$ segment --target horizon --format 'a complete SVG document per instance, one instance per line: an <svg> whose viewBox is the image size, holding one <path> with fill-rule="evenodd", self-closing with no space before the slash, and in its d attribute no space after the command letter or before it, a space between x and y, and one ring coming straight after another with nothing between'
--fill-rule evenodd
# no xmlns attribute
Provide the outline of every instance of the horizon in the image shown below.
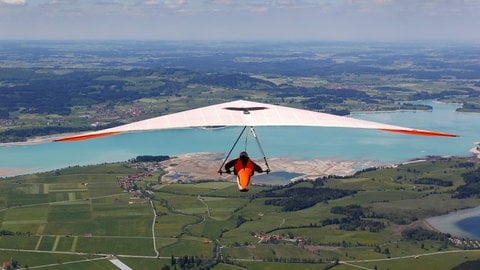
<svg viewBox="0 0 480 270"><path fill-rule="evenodd" d="M382 44L386 46L393 45L425 45L438 47L464 45L479 45L480 41L472 40L407 40L396 41L394 40L336 40L332 39L326 40L278 40L274 39L268 40L244 39L233 39L217 40L213 39L209 40L205 39L129 39L90 39L86 38L72 39L33 39L29 38L21 39L6 39L0 37L0 42L4 43L13 42L19 42L58 43L62 42L67 43L85 42L100 43L102 42L107 43L135 42L146 43L180 43L191 42L197 44L189 44L193 46L197 45L218 44L229 44L238 43L247 45L250 44L254 44L277 45L275 44L287 45L291 44L306 45L310 44L314 45L343 44L347 45L352 44Z"/></svg>
<svg viewBox="0 0 480 270"><path fill-rule="evenodd" d="M364 0L351 1L315 0L272 0L268 1L252 0L246 1L224 0L116 0L102 1L86 0L81 2L65 0L0 0L0 36L6 40L117 40L238 41L282 41L291 42L326 41L409 42L413 41L442 42L480 42L480 20L477 16L480 12L480 1L446 1Z"/></svg>

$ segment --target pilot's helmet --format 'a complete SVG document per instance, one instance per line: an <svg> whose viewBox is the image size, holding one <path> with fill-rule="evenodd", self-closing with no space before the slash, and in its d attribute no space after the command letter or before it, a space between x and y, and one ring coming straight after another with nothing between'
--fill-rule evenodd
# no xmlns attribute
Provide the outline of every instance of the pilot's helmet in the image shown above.
<svg viewBox="0 0 480 270"><path fill-rule="evenodd" d="M240 157L248 157L248 155L246 151L242 151L240 154Z"/></svg>

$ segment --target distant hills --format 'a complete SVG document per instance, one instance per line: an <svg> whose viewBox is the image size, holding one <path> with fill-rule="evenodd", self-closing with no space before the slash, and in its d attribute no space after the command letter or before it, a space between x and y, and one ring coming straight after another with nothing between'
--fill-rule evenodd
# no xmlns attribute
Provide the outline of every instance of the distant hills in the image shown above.
<svg viewBox="0 0 480 270"><path fill-rule="evenodd" d="M0 142L21 141L31 136L103 128L146 118L235 99L248 99L345 115L353 111L366 111L412 109L430 109L429 107L407 104L409 100L436 99L464 104L464 111L480 112L480 67L464 59L477 59L480 53L475 47L457 45L456 55L451 53L452 48L448 46L429 47L424 44L352 43L238 43L199 42L190 44L178 42L136 42L122 41L100 42L66 41L50 42L32 41L27 43L19 42L0 42Z"/></svg>

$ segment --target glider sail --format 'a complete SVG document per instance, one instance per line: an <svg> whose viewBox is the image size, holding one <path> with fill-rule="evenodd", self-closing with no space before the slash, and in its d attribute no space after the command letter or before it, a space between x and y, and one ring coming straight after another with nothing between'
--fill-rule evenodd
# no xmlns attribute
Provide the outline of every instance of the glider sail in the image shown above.
<svg viewBox="0 0 480 270"><path fill-rule="evenodd" d="M308 126L331 127L358 128L375 129L385 131L415 135L432 136L456 137L456 134L433 131L415 129L346 117L276 105L254 102L242 100L238 100L199 108L157 117L98 131L65 137L55 140L60 142L82 140L128 132L168 129L196 127L225 126Z"/></svg>

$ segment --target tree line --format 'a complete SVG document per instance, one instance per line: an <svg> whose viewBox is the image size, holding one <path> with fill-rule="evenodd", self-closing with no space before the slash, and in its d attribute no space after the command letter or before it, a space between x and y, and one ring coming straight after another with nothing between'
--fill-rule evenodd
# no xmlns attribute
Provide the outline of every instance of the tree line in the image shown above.
<svg viewBox="0 0 480 270"><path fill-rule="evenodd" d="M344 206L338 206L332 207L330 212L335 214L339 214L346 215L346 217L338 218L334 218L326 219L322 221L322 226L333 225L338 225L341 230L353 231L358 230L374 232L378 232L384 229L385 225L383 221L375 220L373 219L379 217L369 209L356 204Z"/></svg>
<svg viewBox="0 0 480 270"><path fill-rule="evenodd" d="M270 191L264 193L264 197L275 197L275 199L271 199L265 200L265 205L281 206L282 211L288 212L292 211L296 211L308 208L320 202L325 202L336 199L351 195L356 193L356 191L338 189L318 187L298 187L296 188L291 188L277 192Z"/></svg>
<svg viewBox="0 0 480 270"><path fill-rule="evenodd" d="M462 199L472 197L479 196L480 192L480 168L475 170L464 173L461 175L465 183L465 184L458 187L457 187L452 196L454 198Z"/></svg>
<svg viewBox="0 0 480 270"><path fill-rule="evenodd" d="M166 155L159 155L155 156L151 155L140 155L133 159L132 162L159 162L167 160L171 159L170 158L170 156Z"/></svg>
<svg viewBox="0 0 480 270"><path fill-rule="evenodd" d="M448 180L444 180L435 178L422 178L414 180L414 184L431 185L435 185L444 187L448 187L453 185L453 182Z"/></svg>

